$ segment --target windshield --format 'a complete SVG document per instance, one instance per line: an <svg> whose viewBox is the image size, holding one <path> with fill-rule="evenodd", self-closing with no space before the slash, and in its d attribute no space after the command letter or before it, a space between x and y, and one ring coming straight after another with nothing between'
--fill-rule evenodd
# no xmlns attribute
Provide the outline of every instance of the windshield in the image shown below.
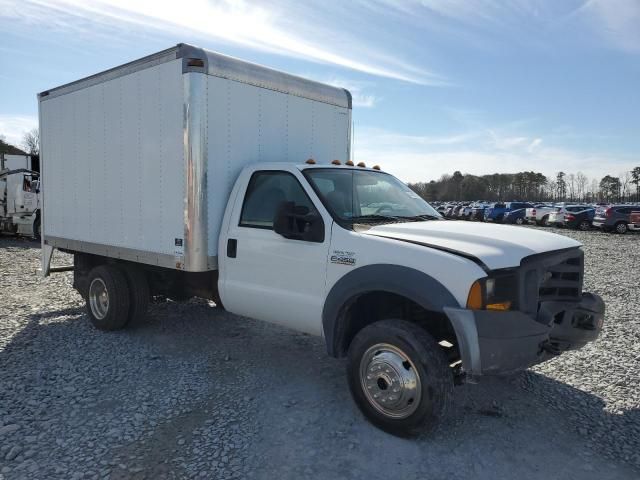
<svg viewBox="0 0 640 480"><path fill-rule="evenodd" d="M366 170L341 169L333 168L312 168L304 170L305 174L325 205L330 211L336 220L348 223L366 222L371 221L424 220L438 218L442 218L438 212L406 185L391 175L381 172L374 172Z"/></svg>

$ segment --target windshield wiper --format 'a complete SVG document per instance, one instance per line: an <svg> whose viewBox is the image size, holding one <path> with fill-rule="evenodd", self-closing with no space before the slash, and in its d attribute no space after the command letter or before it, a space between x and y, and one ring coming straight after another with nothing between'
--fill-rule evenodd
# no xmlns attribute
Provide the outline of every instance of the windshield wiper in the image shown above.
<svg viewBox="0 0 640 480"><path fill-rule="evenodd" d="M438 220L442 218L434 215L427 214L411 216L395 216L389 215L372 214L368 215L364 215L350 218L350 223L362 223L382 221L401 222L411 221L414 222L429 220Z"/></svg>
<svg viewBox="0 0 640 480"><path fill-rule="evenodd" d="M422 215L408 216L401 216L395 217L404 220L411 220L415 221L428 220L439 220L443 218L443 217L438 216L429 214L420 214Z"/></svg>
<svg viewBox="0 0 640 480"><path fill-rule="evenodd" d="M352 217L348 220L351 223L362 223L382 221L388 221L397 222L402 220L402 217L393 216L387 215L373 214L368 215L364 215Z"/></svg>

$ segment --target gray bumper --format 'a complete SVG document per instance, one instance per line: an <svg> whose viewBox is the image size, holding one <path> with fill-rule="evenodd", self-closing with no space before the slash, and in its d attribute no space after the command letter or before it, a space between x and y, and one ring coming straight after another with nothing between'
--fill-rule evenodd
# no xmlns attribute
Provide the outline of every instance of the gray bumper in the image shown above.
<svg viewBox="0 0 640 480"><path fill-rule="evenodd" d="M597 296L585 292L580 302L542 302L536 319L518 311L503 312L480 310L475 311L463 309L445 307L445 311L453 326L457 337L464 370L471 375L481 375L502 374L522 370L553 357L564 351L580 348L587 343L596 339L602 327L604 315L604 302Z"/></svg>

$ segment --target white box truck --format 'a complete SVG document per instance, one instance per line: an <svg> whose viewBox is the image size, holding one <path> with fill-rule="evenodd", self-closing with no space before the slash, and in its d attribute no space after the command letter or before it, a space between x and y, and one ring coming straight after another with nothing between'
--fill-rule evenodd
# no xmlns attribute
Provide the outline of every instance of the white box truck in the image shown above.
<svg viewBox="0 0 640 480"><path fill-rule="evenodd" d="M511 227L444 220L432 207L391 174L350 161L351 96L345 91L180 43L176 47L40 94L41 163L43 178L43 273L48 275L54 248L74 254L74 286L86 300L89 319L102 330L118 329L144 315L150 296L165 295L177 299L200 296L235 314L264 320L323 337L330 355L347 358L347 375L353 398L368 419L388 432L407 436L433 427L444 413L455 383L460 380L520 370L595 340L603 324L604 304L598 296L583 292L583 253L578 242L563 236Z"/></svg>
<svg viewBox="0 0 640 480"><path fill-rule="evenodd" d="M32 160L30 155L0 154L0 233L8 233L39 238L40 234L40 185L39 172L31 170L32 166Z"/></svg>

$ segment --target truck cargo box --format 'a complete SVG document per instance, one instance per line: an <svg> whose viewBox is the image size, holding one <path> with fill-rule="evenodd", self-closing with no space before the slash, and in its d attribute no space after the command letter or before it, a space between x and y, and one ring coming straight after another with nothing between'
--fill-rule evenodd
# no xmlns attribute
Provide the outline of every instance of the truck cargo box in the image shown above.
<svg viewBox="0 0 640 480"><path fill-rule="evenodd" d="M241 169L249 163L282 161L300 163L311 157L320 162L350 159L351 96L346 90L329 86L184 44L95 75L39 94L43 207L43 246L118 258L192 272L216 270L219 229L230 192Z"/></svg>

